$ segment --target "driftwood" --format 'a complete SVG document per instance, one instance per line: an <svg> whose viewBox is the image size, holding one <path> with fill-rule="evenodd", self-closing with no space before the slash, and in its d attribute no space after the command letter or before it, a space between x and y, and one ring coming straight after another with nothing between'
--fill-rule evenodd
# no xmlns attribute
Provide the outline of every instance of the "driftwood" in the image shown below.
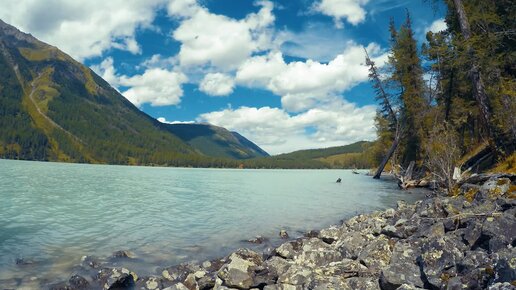
<svg viewBox="0 0 516 290"><path fill-rule="evenodd" d="M394 173L395 178L398 180L398 185L400 188L405 190L409 188L419 187L422 188L430 187L433 183L429 180L424 178L418 178L414 179L413 176L414 176L414 172L415 162L413 161L412 160L406 170L404 170L398 165L399 168L401 173Z"/></svg>

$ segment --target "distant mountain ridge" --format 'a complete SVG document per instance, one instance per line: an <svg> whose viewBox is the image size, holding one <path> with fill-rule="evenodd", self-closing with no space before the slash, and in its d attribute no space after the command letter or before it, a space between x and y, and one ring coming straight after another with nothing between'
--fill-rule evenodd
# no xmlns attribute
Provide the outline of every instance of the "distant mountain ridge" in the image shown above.
<svg viewBox="0 0 516 290"><path fill-rule="evenodd" d="M197 148L176 136L167 124L163 124L141 111L90 69L75 60L55 47L48 45L0 20L0 158L55 161L119 164L131 164L175 166L226 166L235 166L235 162L214 160L213 157L238 158L249 158L263 155L263 150L251 142L237 137L226 145L222 139L211 143L229 150L214 148L210 151L203 147ZM232 149L239 153L232 154Z"/></svg>
<svg viewBox="0 0 516 290"><path fill-rule="evenodd" d="M200 153L208 156L238 159L246 159L269 156L269 154L252 142L236 132L231 132L224 128L207 124L166 124L167 129L182 140L193 147Z"/></svg>

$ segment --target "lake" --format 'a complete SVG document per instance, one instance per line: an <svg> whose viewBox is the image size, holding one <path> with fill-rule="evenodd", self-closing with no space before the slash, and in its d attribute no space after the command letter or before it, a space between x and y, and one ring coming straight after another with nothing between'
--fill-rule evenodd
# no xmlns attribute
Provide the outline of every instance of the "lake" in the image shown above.
<svg viewBox="0 0 516 290"><path fill-rule="evenodd" d="M48 281L67 280L84 255L107 257L117 250L129 250L137 256L136 262L112 262L117 265L123 264L141 274L155 274L159 267L168 266L187 261L200 261L225 255L240 247L258 247L242 241L260 235L269 238L272 245L279 245L278 231L285 228L292 237L301 236L303 232L328 226L356 214L393 207L400 198L410 202L423 198L424 192L409 193L398 190L394 182L373 180L370 176L353 174L348 170L262 170L170 168L72 164L23 161L0 160L0 281L32 281L34 276ZM30 265L16 265L17 259L34 262ZM340 176L342 183L334 183Z"/></svg>

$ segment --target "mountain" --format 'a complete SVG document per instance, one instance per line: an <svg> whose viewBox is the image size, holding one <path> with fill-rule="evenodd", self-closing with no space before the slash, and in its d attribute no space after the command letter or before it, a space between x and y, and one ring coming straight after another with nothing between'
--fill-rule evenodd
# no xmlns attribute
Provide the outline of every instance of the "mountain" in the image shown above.
<svg viewBox="0 0 516 290"><path fill-rule="evenodd" d="M225 166L226 161L210 159L211 151L206 148L211 144L207 141L203 149L196 149L173 134L168 125L161 123L142 112L91 70L55 47L48 45L0 20L0 158L55 161L119 164L154 164L176 166L213 166L215 161L217 166ZM224 157L251 156L251 152L259 152L254 144L248 148L242 141L225 145L220 139L217 146L242 150L242 154L225 154ZM228 166L237 166L228 161ZM223 156L217 153L212 156Z"/></svg>
<svg viewBox="0 0 516 290"><path fill-rule="evenodd" d="M276 155L275 158L282 159L314 159L325 158L341 154L352 153L360 153L364 151L366 145L370 143L366 141L360 141L348 145L318 149L312 149L295 151L290 153Z"/></svg>
<svg viewBox="0 0 516 290"><path fill-rule="evenodd" d="M316 167L318 163L320 167L339 168L371 168L372 165L367 155L365 152L367 148L372 143L365 141L360 141L348 145L318 149L314 149L302 150L284 154L277 155L272 157L276 162L283 162L294 161L298 163L303 162L306 164L310 164L311 167Z"/></svg>
<svg viewBox="0 0 516 290"><path fill-rule="evenodd" d="M167 124L166 126L169 131L194 148L201 154L209 156L236 159L246 159L269 156L270 155L255 144L239 134L235 132L231 132L224 128L206 124Z"/></svg>

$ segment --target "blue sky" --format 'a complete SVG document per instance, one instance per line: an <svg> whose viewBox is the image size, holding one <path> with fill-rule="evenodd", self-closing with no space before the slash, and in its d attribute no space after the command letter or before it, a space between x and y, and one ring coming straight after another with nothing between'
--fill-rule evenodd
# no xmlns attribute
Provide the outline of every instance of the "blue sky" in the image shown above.
<svg viewBox="0 0 516 290"><path fill-rule="evenodd" d="M373 118L376 110L373 93L367 79L367 68L363 66L365 47L380 67L387 59L389 44L388 22L392 16L398 25L404 21L407 9L411 14L418 42L423 43L426 31L444 29L444 9L436 10L422 0L291 0L269 1L237 0L168 0L133 1L121 0L102 1L47 0L0 0L0 18L59 48L90 67L144 112L164 122L207 122L237 131L273 154L302 149L335 146L361 140L371 140L375 138Z"/></svg>

